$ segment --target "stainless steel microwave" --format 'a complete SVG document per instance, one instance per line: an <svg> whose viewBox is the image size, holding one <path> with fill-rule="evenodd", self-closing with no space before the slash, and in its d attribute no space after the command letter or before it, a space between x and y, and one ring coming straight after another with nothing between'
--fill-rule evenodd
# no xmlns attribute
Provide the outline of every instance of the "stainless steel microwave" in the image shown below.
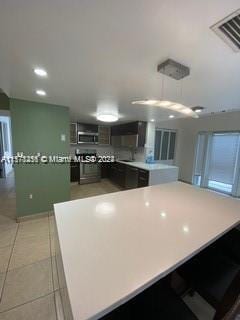
<svg viewBox="0 0 240 320"><path fill-rule="evenodd" d="M84 132L78 132L78 144L98 144L98 133Z"/></svg>

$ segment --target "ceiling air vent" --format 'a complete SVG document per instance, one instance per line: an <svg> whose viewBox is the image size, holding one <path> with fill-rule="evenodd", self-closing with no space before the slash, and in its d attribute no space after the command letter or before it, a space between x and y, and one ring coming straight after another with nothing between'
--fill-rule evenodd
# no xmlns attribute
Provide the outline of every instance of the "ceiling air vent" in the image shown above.
<svg viewBox="0 0 240 320"><path fill-rule="evenodd" d="M240 9L239 9L224 19L212 26L211 29L226 43L236 52L240 51Z"/></svg>

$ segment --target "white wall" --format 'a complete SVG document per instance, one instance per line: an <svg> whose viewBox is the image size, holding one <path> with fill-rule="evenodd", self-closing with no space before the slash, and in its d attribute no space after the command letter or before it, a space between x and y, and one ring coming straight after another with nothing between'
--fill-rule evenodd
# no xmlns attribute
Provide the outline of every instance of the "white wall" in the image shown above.
<svg viewBox="0 0 240 320"><path fill-rule="evenodd" d="M157 123L155 127L162 128L178 130L177 131L176 152L175 163L180 168L179 177L183 180L191 183L194 165L195 149L197 140L197 136L200 131L231 131L240 130L240 111L236 112L231 112L215 114L207 116L203 116L198 119L187 118L181 119L173 119L166 121Z"/></svg>
<svg viewBox="0 0 240 320"><path fill-rule="evenodd" d="M13 156L12 155L12 147L11 130L11 121L9 116L5 116L6 112L1 111L0 116L0 122L5 123L7 127L7 134L8 146L9 148L7 152L7 150L3 150L4 152L4 156L9 157ZM7 176L13 169L11 164L9 164L5 163L5 175ZM1 116L3 113L5 115L3 116ZM5 136L4 138L6 138ZM4 132L3 133L4 135Z"/></svg>

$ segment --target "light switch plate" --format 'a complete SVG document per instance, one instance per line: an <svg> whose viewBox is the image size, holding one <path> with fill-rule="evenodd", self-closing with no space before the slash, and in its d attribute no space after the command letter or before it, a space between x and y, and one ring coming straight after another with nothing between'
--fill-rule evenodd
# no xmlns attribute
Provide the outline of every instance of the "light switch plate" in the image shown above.
<svg viewBox="0 0 240 320"><path fill-rule="evenodd" d="M65 134L61 134L61 141L64 142L66 141L66 135Z"/></svg>

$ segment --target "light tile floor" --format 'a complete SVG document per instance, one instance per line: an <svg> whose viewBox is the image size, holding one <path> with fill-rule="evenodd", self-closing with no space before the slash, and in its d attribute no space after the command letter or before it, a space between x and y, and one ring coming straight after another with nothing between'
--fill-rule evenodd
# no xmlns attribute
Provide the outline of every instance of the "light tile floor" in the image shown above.
<svg viewBox="0 0 240 320"><path fill-rule="evenodd" d="M121 188L111 182L110 180L106 179L102 179L101 182L94 183L82 185L76 184L78 183L73 183L71 186L71 198L72 200L90 197L104 194L109 193L116 192L122 190Z"/></svg>
<svg viewBox="0 0 240 320"><path fill-rule="evenodd" d="M17 223L14 220L16 215L15 205L14 176L12 175L6 181L0 180L0 284L0 320L63 320L60 296L58 290L54 243L54 237L53 218L49 212L48 217ZM119 191L120 189L108 180L103 179L102 182L85 185L71 184L71 199L83 198L107 193Z"/></svg>
<svg viewBox="0 0 240 320"><path fill-rule="evenodd" d="M57 288L53 285L56 275L56 271L54 263L54 252L52 243L53 239L51 224L52 217L49 215L48 217L10 225L8 224L0 226L4 232L0 234L0 271L0 320L26 320L35 319L42 320L57 319L56 301L57 297ZM6 232L12 236L7 237Z"/></svg>

